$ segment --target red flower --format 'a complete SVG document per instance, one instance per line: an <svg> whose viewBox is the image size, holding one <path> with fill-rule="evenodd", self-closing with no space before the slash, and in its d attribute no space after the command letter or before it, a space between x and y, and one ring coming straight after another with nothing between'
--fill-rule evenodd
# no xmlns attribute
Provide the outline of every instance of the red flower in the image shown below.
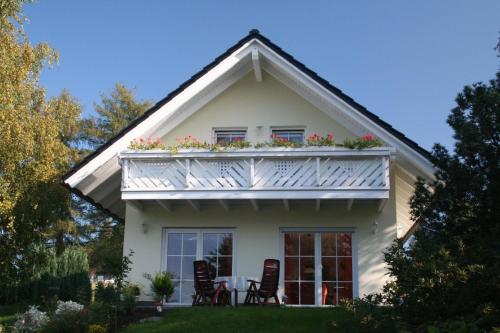
<svg viewBox="0 0 500 333"><path fill-rule="evenodd" d="M372 135L366 135L361 138L361 139L365 141L371 141L375 140L374 136Z"/></svg>

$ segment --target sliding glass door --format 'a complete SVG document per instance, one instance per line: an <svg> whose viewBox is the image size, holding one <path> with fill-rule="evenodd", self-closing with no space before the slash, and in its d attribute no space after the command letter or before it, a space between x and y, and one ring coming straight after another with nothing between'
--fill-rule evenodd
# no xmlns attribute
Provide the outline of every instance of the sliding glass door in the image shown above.
<svg viewBox="0 0 500 333"><path fill-rule="evenodd" d="M213 278L220 276L233 276L234 243L233 231L229 230L179 229L166 229L164 235L164 269L172 274L176 287L173 295L169 302L175 304L191 304L194 291L193 261L202 259L207 260Z"/></svg>
<svg viewBox="0 0 500 333"><path fill-rule="evenodd" d="M337 305L342 298L353 299L353 257L352 232L339 232L323 231L319 232L297 231L284 231L283 235L284 261L284 286L288 304L299 305Z"/></svg>

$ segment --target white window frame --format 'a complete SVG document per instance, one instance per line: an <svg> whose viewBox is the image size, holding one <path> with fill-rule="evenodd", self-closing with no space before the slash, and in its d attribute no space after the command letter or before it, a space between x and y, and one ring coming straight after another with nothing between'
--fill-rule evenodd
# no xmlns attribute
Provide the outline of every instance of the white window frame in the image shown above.
<svg viewBox="0 0 500 333"><path fill-rule="evenodd" d="M167 271L167 260L168 238L169 233L197 233L196 250L196 260L203 260L203 234L208 233L228 233L232 234L232 276L235 276L237 271L236 266L236 230L229 228L163 228L162 237L162 242L161 271ZM193 303L170 302L166 302L165 305L170 306L189 306Z"/></svg>
<svg viewBox="0 0 500 333"><path fill-rule="evenodd" d="M321 289L322 281L321 246L321 233L350 233L352 236L351 242L352 252L352 279L353 299L359 298L359 286L358 263L358 244L356 228L313 228L289 228L279 228L280 256L280 262L281 260L280 271L279 288L284 296L285 292L284 277L285 271L284 234L290 232L313 233L315 238L315 252L314 256L315 260L315 288L316 292L314 305L289 305L287 306L308 307L315 307L319 306L326 307L330 307L333 305L322 305L322 287Z"/></svg>
<svg viewBox="0 0 500 333"><path fill-rule="evenodd" d="M271 136L275 134L275 131L281 131L298 132L302 132L302 139L301 144L305 144L305 131L306 127L304 126L271 126L270 128L271 132Z"/></svg>
<svg viewBox="0 0 500 333"><path fill-rule="evenodd" d="M246 127L214 127L216 128L212 128L212 139L214 144L217 144L218 140L217 139L217 133L220 132L232 132L236 133L237 132L239 133L244 132L244 141L247 141L248 132L248 128Z"/></svg>

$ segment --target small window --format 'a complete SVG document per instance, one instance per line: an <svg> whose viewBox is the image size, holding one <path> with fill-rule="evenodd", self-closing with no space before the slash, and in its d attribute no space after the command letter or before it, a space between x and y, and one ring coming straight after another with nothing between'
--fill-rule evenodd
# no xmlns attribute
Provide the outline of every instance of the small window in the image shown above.
<svg viewBox="0 0 500 333"><path fill-rule="evenodd" d="M273 129L272 131L273 137L278 137L294 143L303 144L304 140L304 130L302 129Z"/></svg>
<svg viewBox="0 0 500 333"><path fill-rule="evenodd" d="M214 131L215 137L215 141L217 144L224 145L230 144L234 142L241 141L245 141L246 139L246 130L216 130Z"/></svg>

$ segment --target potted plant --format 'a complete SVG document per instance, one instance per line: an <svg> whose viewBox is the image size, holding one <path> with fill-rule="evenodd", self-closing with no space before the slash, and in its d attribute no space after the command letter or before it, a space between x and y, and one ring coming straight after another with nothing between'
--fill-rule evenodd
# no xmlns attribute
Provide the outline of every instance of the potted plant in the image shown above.
<svg viewBox="0 0 500 333"><path fill-rule="evenodd" d="M146 274L143 276L151 282L150 288L155 297L156 305L158 312L162 312L162 306L164 301L168 301L171 297L174 291L174 283L172 280L172 274L168 272L158 272L153 276Z"/></svg>

